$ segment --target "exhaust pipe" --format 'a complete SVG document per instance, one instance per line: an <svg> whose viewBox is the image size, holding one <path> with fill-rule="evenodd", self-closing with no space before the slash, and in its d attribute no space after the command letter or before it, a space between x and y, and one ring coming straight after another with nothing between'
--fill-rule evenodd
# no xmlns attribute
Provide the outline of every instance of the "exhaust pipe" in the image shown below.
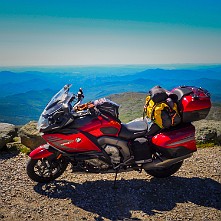
<svg viewBox="0 0 221 221"><path fill-rule="evenodd" d="M163 162L159 159L157 159L150 163L143 164L143 169L147 170L156 169L160 169L168 167L181 161L182 161L187 158L191 157L193 154L191 153L180 157L168 159L169 158L162 157Z"/></svg>
<svg viewBox="0 0 221 221"><path fill-rule="evenodd" d="M184 160L185 159L190 157L194 154L192 153L179 157L175 158L170 158L170 159L163 157L160 160L159 158L149 163L142 164L142 168L146 170L162 169L170 166ZM116 170L112 169L108 169L103 171L101 170L90 171L90 172L83 169L77 168L73 168L73 171L71 172L84 174L93 173L116 173ZM118 173L123 172L133 171L140 168L138 165L137 167L133 167L125 169L120 169L118 172Z"/></svg>

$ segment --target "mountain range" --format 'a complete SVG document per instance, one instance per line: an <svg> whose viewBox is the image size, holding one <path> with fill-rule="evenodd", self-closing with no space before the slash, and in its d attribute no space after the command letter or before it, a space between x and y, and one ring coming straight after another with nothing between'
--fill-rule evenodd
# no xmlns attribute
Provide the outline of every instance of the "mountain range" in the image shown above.
<svg viewBox="0 0 221 221"><path fill-rule="evenodd" d="M78 68L78 71L66 72L52 72L30 71L19 72L5 71L0 71L0 122L7 122L17 124L24 124L31 120L37 120L40 114L51 97L66 84L73 84L71 91L76 93L81 86L84 90L85 102L99 98L121 93L132 92L147 93L149 89L156 85L159 85L169 90L181 85L192 85L205 88L211 93L212 101L215 102L221 102L221 66L217 66L215 67L211 67L196 69L149 69L136 71L136 68L129 71L125 70L122 73L122 67L119 75L116 69L112 72L109 70L99 68L82 72Z"/></svg>

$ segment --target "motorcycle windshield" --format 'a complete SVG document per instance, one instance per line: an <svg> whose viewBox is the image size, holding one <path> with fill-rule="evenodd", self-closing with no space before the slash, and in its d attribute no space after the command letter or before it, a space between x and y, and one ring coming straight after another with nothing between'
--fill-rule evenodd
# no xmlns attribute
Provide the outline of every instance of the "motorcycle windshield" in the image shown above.
<svg viewBox="0 0 221 221"><path fill-rule="evenodd" d="M38 130L43 129L45 129L50 125L48 119L52 114L62 109L62 106L67 105L73 96L73 94L69 92L69 87L70 89L71 85L65 85L59 92L54 95L45 108L41 115L39 119L37 128Z"/></svg>

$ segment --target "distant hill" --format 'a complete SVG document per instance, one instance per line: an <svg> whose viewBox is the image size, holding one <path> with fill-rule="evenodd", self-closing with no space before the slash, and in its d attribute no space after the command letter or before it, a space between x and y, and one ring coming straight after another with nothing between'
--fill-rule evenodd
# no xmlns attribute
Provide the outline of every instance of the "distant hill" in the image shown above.
<svg viewBox="0 0 221 221"><path fill-rule="evenodd" d="M120 118L122 122L126 123L137 118L139 118L143 116L143 109L145 102L146 94L142 93L123 93L121 94L115 94L108 97L108 98L117 103L120 104L119 112ZM206 119L211 120L221 121L221 104L219 103L213 103L211 110Z"/></svg>
<svg viewBox="0 0 221 221"><path fill-rule="evenodd" d="M57 92L49 89L44 89L46 90L38 91L32 91L2 98L0 98L0 122L4 122L11 123L18 125L22 125L32 120L38 120L39 117L44 108L51 98L51 97Z"/></svg>
<svg viewBox="0 0 221 221"><path fill-rule="evenodd" d="M146 94L144 93L134 93L136 92L131 93L127 92L129 93L115 94L108 97L108 98L113 101L120 105L119 112L120 120L125 123L135 119L143 116L143 109L145 102Z"/></svg>
<svg viewBox="0 0 221 221"><path fill-rule="evenodd" d="M221 65L214 68L210 67L190 70L180 69L167 70L163 69L149 69L142 71L139 68L130 70L126 69L118 73L116 68L112 74L112 69L95 67L90 70L78 68L77 71L67 72L50 72L30 71L22 72L0 71L0 122L7 122L17 124L23 124L31 120L37 120L40 114L52 96L66 84L70 83L73 84L71 91L77 93L78 89L82 86L85 96L85 102L99 98L110 96L117 100L117 103L122 104L121 112L123 121L131 120L138 116L142 116L142 111L146 93L155 85L159 85L169 90L180 85L192 85L205 88L211 93L212 101L217 103L221 103ZM114 94L122 94L118 95L111 96Z"/></svg>

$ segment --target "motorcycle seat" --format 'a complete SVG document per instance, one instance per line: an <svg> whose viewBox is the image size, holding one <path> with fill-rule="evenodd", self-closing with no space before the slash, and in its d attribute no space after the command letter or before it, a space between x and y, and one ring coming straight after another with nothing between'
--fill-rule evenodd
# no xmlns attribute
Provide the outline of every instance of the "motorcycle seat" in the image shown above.
<svg viewBox="0 0 221 221"><path fill-rule="evenodd" d="M141 121L133 121L126 124L122 124L130 131L135 131L137 132L142 131L146 131L147 129L147 123L143 120L139 120Z"/></svg>
<svg viewBox="0 0 221 221"><path fill-rule="evenodd" d="M121 130L119 134L119 137L126 139L133 139L144 136L146 134L148 125L147 126L147 122L145 120L141 120L139 121L133 121L126 124L122 124Z"/></svg>

